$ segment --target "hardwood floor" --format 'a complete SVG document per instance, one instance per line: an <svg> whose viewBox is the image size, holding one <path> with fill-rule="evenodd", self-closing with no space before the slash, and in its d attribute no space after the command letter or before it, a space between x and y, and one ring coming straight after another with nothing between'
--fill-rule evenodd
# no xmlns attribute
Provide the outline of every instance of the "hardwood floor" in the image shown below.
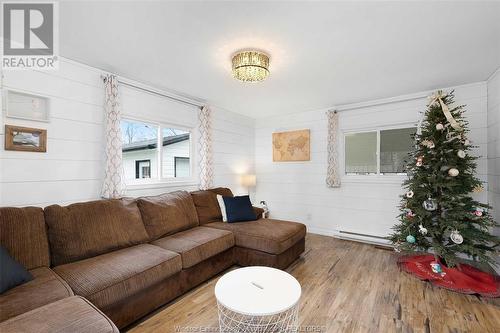
<svg viewBox="0 0 500 333"><path fill-rule="evenodd" d="M300 259L286 270L297 278L302 286L300 317L301 332L500 332L500 299L490 299L460 294L434 287L398 270L396 263L396 256L393 252L365 244L312 234L308 234L306 241L306 250ZM129 333L158 332L218 332L218 321L216 303L214 295L214 286L219 277L215 277L152 315L141 323L130 329Z"/></svg>

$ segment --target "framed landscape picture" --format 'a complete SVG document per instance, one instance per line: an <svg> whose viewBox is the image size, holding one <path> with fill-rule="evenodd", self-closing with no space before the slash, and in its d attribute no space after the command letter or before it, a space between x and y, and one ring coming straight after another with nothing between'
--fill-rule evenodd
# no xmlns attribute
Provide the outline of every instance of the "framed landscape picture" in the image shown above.
<svg viewBox="0 0 500 333"><path fill-rule="evenodd" d="M41 129L22 127L17 126L5 125L5 150L21 151L36 152L46 152L47 140L47 132L45 129Z"/></svg>
<svg viewBox="0 0 500 333"><path fill-rule="evenodd" d="M304 130L301 130L272 133L273 153L273 162L299 161L310 161L310 132L309 128Z"/></svg>

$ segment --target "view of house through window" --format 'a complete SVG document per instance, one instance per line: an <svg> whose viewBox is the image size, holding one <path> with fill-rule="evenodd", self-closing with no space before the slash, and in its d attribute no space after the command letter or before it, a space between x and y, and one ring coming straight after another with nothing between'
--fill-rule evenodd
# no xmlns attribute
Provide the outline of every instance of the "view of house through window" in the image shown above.
<svg viewBox="0 0 500 333"><path fill-rule="evenodd" d="M162 128L163 146L163 156L162 177L166 178L175 177L190 177L191 172L190 167L190 133L186 131L173 128ZM182 159L182 163L178 161Z"/></svg>
<svg viewBox="0 0 500 333"><path fill-rule="evenodd" d="M401 174L405 173L405 164L407 163L408 153L412 150L413 142L413 136L417 129L413 127L411 128L405 128L382 130L376 130L367 132L349 133L345 135L345 174Z"/></svg>
<svg viewBox="0 0 500 333"><path fill-rule="evenodd" d="M151 124L128 120L121 120L122 148L122 153L125 181L130 181L135 179L152 178L157 178L158 154L157 146L158 136L158 126Z"/></svg>
<svg viewBox="0 0 500 333"><path fill-rule="evenodd" d="M172 178L186 178L191 176L191 136L189 131L184 130L171 127L165 127L132 120L124 119L121 121L122 141L122 153L125 178L126 182L133 182L134 180L145 179ZM157 148L161 144L161 150Z"/></svg>

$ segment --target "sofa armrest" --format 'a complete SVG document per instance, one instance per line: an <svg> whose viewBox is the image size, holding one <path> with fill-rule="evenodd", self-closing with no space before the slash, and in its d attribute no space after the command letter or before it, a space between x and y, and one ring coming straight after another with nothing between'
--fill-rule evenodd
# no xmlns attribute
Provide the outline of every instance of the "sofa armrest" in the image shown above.
<svg viewBox="0 0 500 333"><path fill-rule="evenodd" d="M257 218L261 218L262 217L264 212L265 212L263 208L253 206L253 209L255 213Z"/></svg>

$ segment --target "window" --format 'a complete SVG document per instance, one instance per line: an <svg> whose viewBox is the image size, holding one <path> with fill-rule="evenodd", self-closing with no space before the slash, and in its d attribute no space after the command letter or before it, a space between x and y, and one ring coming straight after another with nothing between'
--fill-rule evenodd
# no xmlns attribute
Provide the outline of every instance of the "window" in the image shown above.
<svg viewBox="0 0 500 333"><path fill-rule="evenodd" d="M349 133L345 135L345 174L404 174L408 155L414 146L413 137L417 129L413 127L411 128L405 128L371 131L367 132Z"/></svg>
<svg viewBox="0 0 500 333"><path fill-rule="evenodd" d="M174 128L162 128L163 144L163 178L169 178L173 177L178 178L183 178L190 177L191 175L190 155L191 147L190 132Z"/></svg>
<svg viewBox="0 0 500 333"><path fill-rule="evenodd" d="M412 149L414 145L413 135L415 134L417 128L403 128L401 129L396 129L380 131L380 173L385 174L390 173L406 173L405 166L408 160L408 154Z"/></svg>
<svg viewBox="0 0 500 333"><path fill-rule="evenodd" d="M348 134L345 136L346 164L346 173L351 174L372 174L377 172L377 160L376 156L377 150L377 132L367 132L365 133L358 133Z"/></svg>
<svg viewBox="0 0 500 333"><path fill-rule="evenodd" d="M181 179L189 179L192 175L192 148L191 131L188 129L182 129L170 126L165 126L158 124L153 124L134 120L124 119L121 121L122 141L122 154L125 179L126 183L163 181L176 178Z"/></svg>
<svg viewBox="0 0 500 333"><path fill-rule="evenodd" d="M136 179L147 178L151 178L151 161L149 160L139 160L135 162L135 165Z"/></svg>
<svg viewBox="0 0 500 333"><path fill-rule="evenodd" d="M128 120L121 120L122 144L122 154L125 182L144 178L157 179L158 151L157 147L158 135L158 127L157 125ZM147 167L146 177L144 171Z"/></svg>

